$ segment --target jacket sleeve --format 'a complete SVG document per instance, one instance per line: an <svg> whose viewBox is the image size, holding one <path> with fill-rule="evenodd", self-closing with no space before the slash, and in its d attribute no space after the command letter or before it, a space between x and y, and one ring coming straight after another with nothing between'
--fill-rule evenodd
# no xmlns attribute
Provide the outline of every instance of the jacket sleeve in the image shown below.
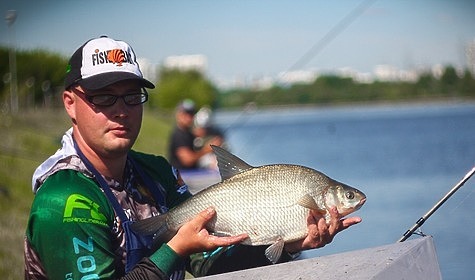
<svg viewBox="0 0 475 280"><path fill-rule="evenodd" d="M114 213L105 197L93 181L77 171L63 170L49 177L38 191L35 197L30 214L27 231L27 238L33 248L38 255L49 279L79 279L83 277L99 278L104 277L114 278L116 274L115 268L116 264L112 234L112 228L114 221Z"/></svg>
<svg viewBox="0 0 475 280"><path fill-rule="evenodd" d="M170 249L163 246L159 249L149 258L145 258L135 266L133 270L124 276L124 266L121 260L117 258L116 250L120 247L113 235L112 230L114 223L114 212L109 202L95 182L82 174L71 170L63 170L49 177L38 191L33 202L27 227L26 236L28 243L39 258L40 264L48 279L117 279L123 275L122 279L168 279L169 270L176 264L182 262Z"/></svg>

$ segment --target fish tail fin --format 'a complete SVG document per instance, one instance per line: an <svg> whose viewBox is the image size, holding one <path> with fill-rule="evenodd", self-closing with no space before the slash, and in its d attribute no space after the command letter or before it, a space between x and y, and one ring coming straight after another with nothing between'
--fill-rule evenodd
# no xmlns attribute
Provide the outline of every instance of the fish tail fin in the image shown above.
<svg viewBox="0 0 475 280"><path fill-rule="evenodd" d="M274 264L277 263L281 256L284 246L284 241L283 239L279 237L276 242L271 245L267 248L266 248L265 253L266 257Z"/></svg>
<svg viewBox="0 0 475 280"><path fill-rule="evenodd" d="M156 216L142 220L137 221L132 224L131 227L134 232L145 235L150 235L155 234L158 238L162 236L166 233L170 231L167 222L167 214L162 214L157 216Z"/></svg>

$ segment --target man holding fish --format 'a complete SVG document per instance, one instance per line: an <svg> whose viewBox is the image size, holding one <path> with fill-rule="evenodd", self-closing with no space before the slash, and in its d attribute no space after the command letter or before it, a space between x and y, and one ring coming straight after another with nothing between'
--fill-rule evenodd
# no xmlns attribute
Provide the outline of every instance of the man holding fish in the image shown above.
<svg viewBox="0 0 475 280"><path fill-rule="evenodd" d="M256 223L243 232L235 232L233 217L227 224L221 218L221 206L212 201L206 206L192 202L192 196L177 171L162 157L136 152L131 149L140 131L144 103L149 99L145 88L155 88L152 83L144 79L137 63L135 53L127 43L104 37L88 40L70 57L63 95L65 109L72 122L72 128L64 134L61 148L37 168L33 176L33 190L35 194L25 235L25 279L183 279L185 269L190 259L201 258L197 265L205 268L193 266L197 276L213 272L213 264L208 256L220 248L231 248L226 255L235 257L212 259L222 267L217 273L291 260L291 255L304 250L322 247L331 242L337 233L361 221L359 217L341 218L362 206L365 196L357 190L337 182L315 171L305 169L311 181L316 180L318 187L308 193L297 194L290 183L287 188L294 198L287 206L299 219L296 234L292 235L293 228L284 231L279 229L275 236L260 241L255 233L268 235L276 229L262 229ZM221 163L236 166L235 171L221 170L225 188L235 178L251 175L255 171L268 171L251 167L231 154L221 153ZM179 205L187 205L191 212L178 217L175 224L164 224L154 218L178 213ZM253 216L266 217L269 213L264 211L248 217L247 211L238 216L252 222ZM258 253L265 257L252 263L245 262ZM280 214L281 203L276 203L275 213ZM213 196L221 197L218 187L210 187L218 193ZM197 204L202 208L194 212ZM251 183L249 191L255 189ZM233 209L238 213L242 209Z"/></svg>

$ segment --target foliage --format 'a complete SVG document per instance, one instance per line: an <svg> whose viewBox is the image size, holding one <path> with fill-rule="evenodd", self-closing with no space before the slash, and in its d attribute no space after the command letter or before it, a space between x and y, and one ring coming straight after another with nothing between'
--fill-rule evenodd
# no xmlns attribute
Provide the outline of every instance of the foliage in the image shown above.
<svg viewBox="0 0 475 280"><path fill-rule="evenodd" d="M20 109L44 104L58 105L59 98L56 98L62 90L64 79L66 72L67 59L57 54L43 50L37 49L38 50L20 51L16 51L18 97ZM0 100L5 100L9 93L9 81L0 85ZM0 65L0 73L1 77L8 77L9 69L8 63ZM9 62L8 49L4 48L0 48L0 60Z"/></svg>
<svg viewBox="0 0 475 280"><path fill-rule="evenodd" d="M191 99L200 107L206 105L210 106L214 105L217 93L217 90L212 83L205 78L200 72L194 70L188 71L181 71L174 69L167 69L163 68L160 72L157 87L154 91L157 91L156 97L151 101L151 106L154 108L159 108L172 109L182 100L187 98Z"/></svg>
<svg viewBox="0 0 475 280"><path fill-rule="evenodd" d="M312 84L297 84L289 86L275 86L266 90L246 89L238 89L230 90L219 95L218 101L219 107L239 107L248 103L252 103L259 106L275 105L324 104L334 104L352 102L396 101L403 100L445 98L475 98L475 80L471 72L467 70L460 77L452 66L447 66L439 80L430 73L421 73L417 82L395 81L376 81L372 83L358 83L351 78L332 75L325 75L318 77Z"/></svg>

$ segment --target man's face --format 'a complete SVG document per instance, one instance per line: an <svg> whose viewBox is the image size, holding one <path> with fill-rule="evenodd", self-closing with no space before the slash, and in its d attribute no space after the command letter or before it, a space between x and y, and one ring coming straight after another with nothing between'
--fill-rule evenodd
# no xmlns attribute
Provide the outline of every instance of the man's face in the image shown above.
<svg viewBox="0 0 475 280"><path fill-rule="evenodd" d="M66 91L63 96L66 109L73 122L75 138L79 146L83 152L93 152L100 157L114 157L126 154L132 147L139 133L141 127L143 108L143 104L135 105L127 105L122 98L118 98L114 104L109 106L94 105L93 103L97 104L96 100L90 98L99 95L105 95L122 96L134 93L140 93L141 89L138 83L131 81L122 81L96 91L88 91L79 86L74 86L70 91Z"/></svg>
<svg viewBox="0 0 475 280"><path fill-rule="evenodd" d="M181 111L177 112L177 122L180 127L187 129L191 129L193 125L194 117L194 115L185 111Z"/></svg>

